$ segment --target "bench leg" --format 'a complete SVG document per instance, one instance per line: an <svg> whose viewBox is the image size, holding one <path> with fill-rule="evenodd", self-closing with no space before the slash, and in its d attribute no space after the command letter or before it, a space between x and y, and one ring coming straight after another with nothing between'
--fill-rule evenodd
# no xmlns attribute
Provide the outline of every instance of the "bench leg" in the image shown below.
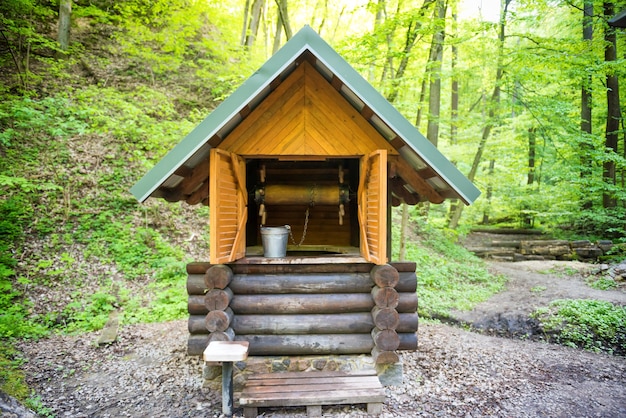
<svg viewBox="0 0 626 418"><path fill-rule="evenodd" d="M222 411L225 416L231 417L233 413L233 362L224 361L222 364Z"/></svg>
<svg viewBox="0 0 626 418"><path fill-rule="evenodd" d="M321 417L322 415L322 409L321 405L312 405L306 407L307 411L307 416L310 417Z"/></svg>
<svg viewBox="0 0 626 418"><path fill-rule="evenodd" d="M246 418L257 418L258 414L258 408L254 407L245 407L243 408L244 416Z"/></svg>

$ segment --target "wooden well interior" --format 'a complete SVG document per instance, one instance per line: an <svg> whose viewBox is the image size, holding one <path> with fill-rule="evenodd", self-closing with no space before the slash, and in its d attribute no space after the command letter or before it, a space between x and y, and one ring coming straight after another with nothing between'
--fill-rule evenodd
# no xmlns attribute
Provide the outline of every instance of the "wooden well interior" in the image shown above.
<svg viewBox="0 0 626 418"><path fill-rule="evenodd" d="M248 161L246 174L248 195L247 254L258 254L261 250L262 241L260 231L261 226L280 226L289 225L292 232L288 244L288 255L314 255L338 253L358 253L359 235L356 192L359 184L359 158L341 158L318 161L286 161L275 159L257 159ZM265 216L261 215L262 206Z"/></svg>

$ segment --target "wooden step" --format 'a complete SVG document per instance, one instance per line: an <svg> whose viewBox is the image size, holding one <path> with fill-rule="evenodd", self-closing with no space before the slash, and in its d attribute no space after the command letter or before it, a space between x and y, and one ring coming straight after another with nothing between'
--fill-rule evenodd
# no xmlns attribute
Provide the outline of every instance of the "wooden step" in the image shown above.
<svg viewBox="0 0 626 418"><path fill-rule="evenodd" d="M283 407L306 406L308 416L321 416L321 406L326 405L357 404L367 404L367 415L380 415L382 411L382 405L385 399L385 392L374 370L347 372L325 372L321 371L256 374L249 376L244 388L239 398L239 403L244 409L245 417L258 417L258 407Z"/></svg>

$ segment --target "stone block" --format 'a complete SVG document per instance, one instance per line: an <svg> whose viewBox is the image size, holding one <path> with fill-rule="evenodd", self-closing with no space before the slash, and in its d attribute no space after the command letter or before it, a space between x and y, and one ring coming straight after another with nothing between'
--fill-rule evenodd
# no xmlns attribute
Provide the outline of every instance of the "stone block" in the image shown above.
<svg viewBox="0 0 626 418"><path fill-rule="evenodd" d="M402 385L403 381L403 363L401 362L392 364L376 365L376 369L380 381L383 386L398 386Z"/></svg>

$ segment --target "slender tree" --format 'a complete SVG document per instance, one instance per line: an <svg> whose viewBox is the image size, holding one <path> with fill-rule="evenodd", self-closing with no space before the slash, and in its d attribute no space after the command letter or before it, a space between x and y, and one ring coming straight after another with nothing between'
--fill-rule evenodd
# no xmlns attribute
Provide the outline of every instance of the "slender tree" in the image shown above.
<svg viewBox="0 0 626 418"><path fill-rule="evenodd" d="M248 29L248 22L250 10L250 0L245 0L244 10L243 23L242 28L242 32L240 40L240 43L242 46L246 44L246 40Z"/></svg>
<svg viewBox="0 0 626 418"><path fill-rule="evenodd" d="M432 144L438 146L439 128L439 122L441 103L441 71L443 56L443 45L445 37L445 19L447 4L445 0L436 0L436 4L434 13L435 27L436 28L432 38L431 51L428 64L430 81L429 88L429 115L427 129L427 137Z"/></svg>
<svg viewBox="0 0 626 418"><path fill-rule="evenodd" d="M503 74L503 63L504 53L505 33L507 17L507 13L511 0L503 0L503 6L501 10L499 24L498 47L495 83L493 91L488 104L488 117L482 131L482 135L469 172L467 177L470 181L474 181L490 134L493 127L498 103L499 103L501 91L501 85ZM458 205L450 220L450 228L455 229L458 225L461 216L463 211L464 205Z"/></svg>
<svg viewBox="0 0 626 418"><path fill-rule="evenodd" d="M246 9L244 16L248 17L248 21L245 33L244 41L243 46L250 48L254 43L258 34L259 27L261 22L262 12L265 2L265 0L253 0L251 7L249 11ZM246 0L246 5L248 5L250 1Z"/></svg>
<svg viewBox="0 0 626 418"><path fill-rule="evenodd" d="M287 42L292 36L292 32L291 25L288 11L288 7L287 0L276 0L278 11L278 18L284 30L286 37Z"/></svg>
<svg viewBox="0 0 626 418"><path fill-rule="evenodd" d="M612 208L616 206L617 202L613 188L616 183L616 168L615 159L612 154L618 154L618 134L620 127L621 114L620 109L619 84L618 76L615 72L609 71L606 76L607 113L605 137L605 147L607 155L603 164L603 179L606 185L603 195L603 208ZM607 64L611 64L617 60L617 50L615 29L607 25L605 28L604 38L605 42L604 57ZM607 20L614 16L614 6L612 2L608 1L603 4L604 15Z"/></svg>
<svg viewBox="0 0 626 418"><path fill-rule="evenodd" d="M69 44L70 40L71 22L71 18L72 0L61 0L59 6L58 33L58 40L60 47L62 51L67 51Z"/></svg>
<svg viewBox="0 0 626 418"><path fill-rule="evenodd" d="M583 76L581 91L581 120L580 124L582 136L581 158L580 156L581 164L580 176L584 183L591 175L591 160L589 156L591 149L587 139L592 133L592 93L591 86L592 80L591 73L588 73ZM590 49L593 38L593 0L585 0L583 8L582 32L583 36L583 40L587 45ZM585 193L582 200L582 208L586 210L592 208L592 200Z"/></svg>

